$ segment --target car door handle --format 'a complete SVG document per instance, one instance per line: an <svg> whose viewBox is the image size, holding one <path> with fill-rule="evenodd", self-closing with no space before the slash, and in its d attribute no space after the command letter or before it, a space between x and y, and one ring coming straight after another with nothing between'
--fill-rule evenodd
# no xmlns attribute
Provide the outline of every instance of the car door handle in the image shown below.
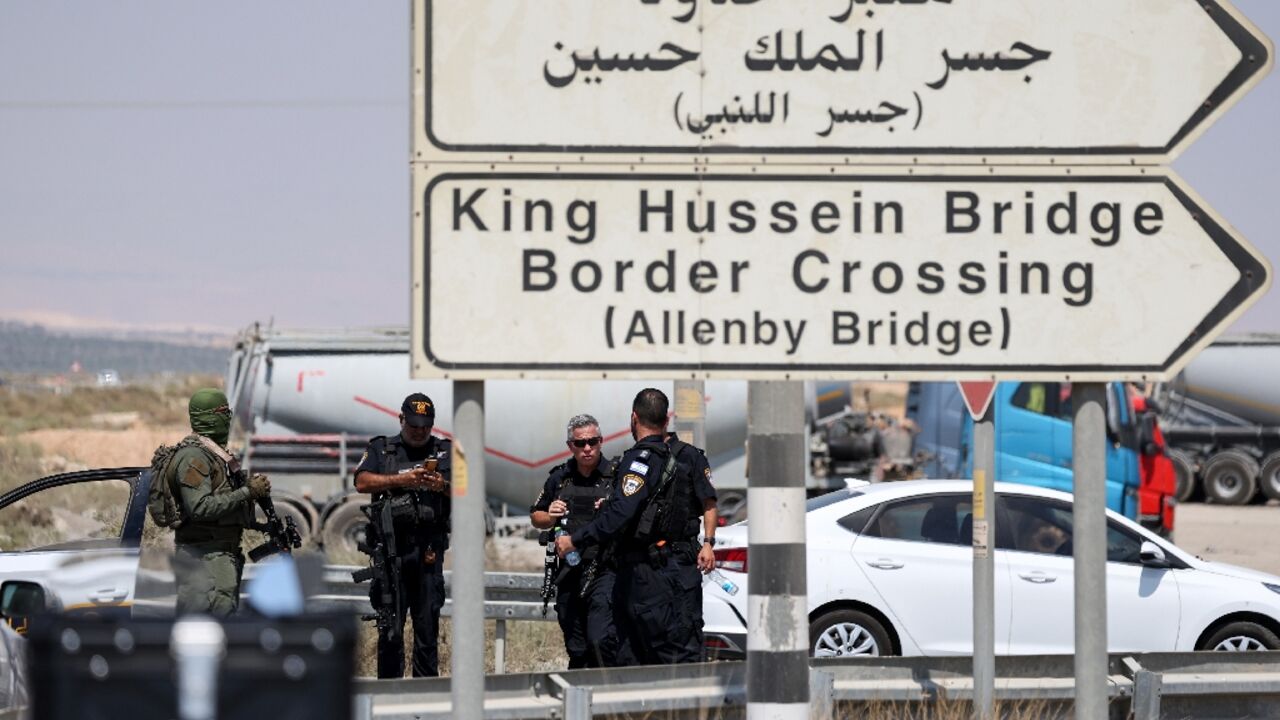
<svg viewBox="0 0 1280 720"><path fill-rule="evenodd" d="M94 603L101 604L111 604L116 603L124 599L128 594L128 590L113 588L96 591L90 598Z"/></svg>
<svg viewBox="0 0 1280 720"><path fill-rule="evenodd" d="M885 570L889 570L900 569L904 567L904 563L888 558L882 558L872 561L867 561L868 565L874 568Z"/></svg>
<svg viewBox="0 0 1280 720"><path fill-rule="evenodd" d="M1027 581L1038 584L1048 584L1056 581L1056 576L1049 575L1040 570L1027 573L1019 573L1019 577Z"/></svg>

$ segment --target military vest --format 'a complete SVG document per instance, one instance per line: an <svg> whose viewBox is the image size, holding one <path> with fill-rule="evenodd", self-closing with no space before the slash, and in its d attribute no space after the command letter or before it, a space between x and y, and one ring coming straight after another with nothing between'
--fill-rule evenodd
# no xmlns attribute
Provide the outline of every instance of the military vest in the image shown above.
<svg viewBox="0 0 1280 720"><path fill-rule="evenodd" d="M556 498L566 503L569 512L561 519L560 524L567 532L571 533L591 522L598 513L595 503L608 497L612 488L616 466L613 461L602 459L595 472L599 474L599 480L592 484L581 484L573 481L576 474L575 461L571 459L556 469L559 474ZM589 561L594 556L596 548L590 548L584 555Z"/></svg>
<svg viewBox="0 0 1280 720"><path fill-rule="evenodd" d="M653 453L655 459L662 462L663 470L658 483L640 513L635 533L635 538L646 545L660 541L675 542L689 539L686 533L690 518L693 499L693 476L691 466L678 461L678 454L685 444L672 438L669 445L661 441L640 443Z"/></svg>

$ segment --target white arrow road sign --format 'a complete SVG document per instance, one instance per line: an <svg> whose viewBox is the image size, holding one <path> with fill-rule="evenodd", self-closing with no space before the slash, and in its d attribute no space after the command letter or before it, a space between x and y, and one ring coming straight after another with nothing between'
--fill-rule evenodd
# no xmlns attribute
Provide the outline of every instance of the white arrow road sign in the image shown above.
<svg viewBox="0 0 1280 720"><path fill-rule="evenodd" d="M1000 175L892 173L826 176L651 174L616 175L417 171L414 327L416 377L661 377L834 378L1005 379L1009 378L1158 379L1171 377L1188 353L1206 343L1264 291L1271 279L1268 264L1171 174L1048 174L1047 169Z"/></svg>
<svg viewBox="0 0 1280 720"><path fill-rule="evenodd" d="M636 154L665 153L1048 156L1170 158L1266 73L1273 61L1270 43L1228 3L1218 0L641 0L418 0L415 36L415 155L430 162L454 152L480 152L502 162L508 153Z"/></svg>

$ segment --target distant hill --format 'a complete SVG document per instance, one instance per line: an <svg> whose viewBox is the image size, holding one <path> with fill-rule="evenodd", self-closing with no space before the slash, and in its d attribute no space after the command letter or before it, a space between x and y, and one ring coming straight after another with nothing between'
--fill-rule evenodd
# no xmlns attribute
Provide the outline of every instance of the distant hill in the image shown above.
<svg viewBox="0 0 1280 720"><path fill-rule="evenodd" d="M78 334L51 331L39 325L0 321L0 373L64 373L77 361L84 372L95 372L105 369L117 370L126 381L131 377L164 373L183 373L222 374L225 370L230 348L230 339L224 347L206 343L192 344Z"/></svg>

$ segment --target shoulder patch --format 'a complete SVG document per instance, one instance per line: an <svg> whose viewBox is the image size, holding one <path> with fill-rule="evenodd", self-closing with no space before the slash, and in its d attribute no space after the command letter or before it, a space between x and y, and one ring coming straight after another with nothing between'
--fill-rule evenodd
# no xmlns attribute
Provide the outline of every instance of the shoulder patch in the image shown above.
<svg viewBox="0 0 1280 720"><path fill-rule="evenodd" d="M187 470L181 479L182 484L194 488L198 488L209 474L208 465L201 460L194 460L189 462Z"/></svg>
<svg viewBox="0 0 1280 720"><path fill-rule="evenodd" d="M710 467L704 467L704 476L708 483L712 483L712 473Z"/></svg>
<svg viewBox="0 0 1280 720"><path fill-rule="evenodd" d="M629 470L632 472L639 473L643 475L647 475L650 469L648 465L638 461L634 461L629 465Z"/></svg>
<svg viewBox="0 0 1280 720"><path fill-rule="evenodd" d="M640 459L648 459L651 453L651 451L647 449L643 449L639 454Z"/></svg>
<svg viewBox="0 0 1280 720"><path fill-rule="evenodd" d="M368 458L369 452L366 450L362 455L356 466L358 468L364 464Z"/></svg>
<svg viewBox="0 0 1280 720"><path fill-rule="evenodd" d="M623 495L629 497L639 491L643 486L645 481L643 477L633 473L629 473L623 477L622 489Z"/></svg>

